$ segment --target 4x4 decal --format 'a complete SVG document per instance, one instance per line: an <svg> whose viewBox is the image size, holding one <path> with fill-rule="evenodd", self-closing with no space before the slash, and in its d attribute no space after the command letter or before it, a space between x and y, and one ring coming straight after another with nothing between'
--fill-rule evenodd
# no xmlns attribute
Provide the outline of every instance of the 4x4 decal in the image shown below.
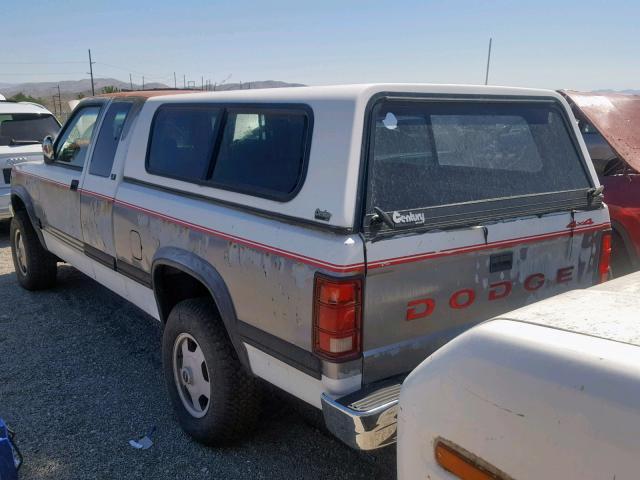
<svg viewBox="0 0 640 480"><path fill-rule="evenodd" d="M565 228L573 228L581 226L587 226L595 224L591 217L585 220L578 222L574 220L568 224Z"/></svg>

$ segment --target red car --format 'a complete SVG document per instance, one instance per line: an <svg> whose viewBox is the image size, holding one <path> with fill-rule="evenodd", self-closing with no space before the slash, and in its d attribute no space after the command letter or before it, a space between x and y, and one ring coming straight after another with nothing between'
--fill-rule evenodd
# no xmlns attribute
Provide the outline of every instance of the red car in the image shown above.
<svg viewBox="0 0 640 480"><path fill-rule="evenodd" d="M619 276L640 268L640 96L609 93L587 93L571 91L561 91L570 104L578 122L601 183L604 187L605 201L609 207L613 232L612 255L611 264L614 275Z"/></svg>

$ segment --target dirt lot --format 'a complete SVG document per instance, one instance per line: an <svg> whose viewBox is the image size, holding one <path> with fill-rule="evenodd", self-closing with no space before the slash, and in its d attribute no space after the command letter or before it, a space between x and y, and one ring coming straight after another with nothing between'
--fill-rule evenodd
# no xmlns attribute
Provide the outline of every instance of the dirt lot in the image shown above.
<svg viewBox="0 0 640 480"><path fill-rule="evenodd" d="M65 479L72 478L223 478L227 479L302 478L372 479L395 478L395 459L393 449L367 455L352 451L331 437L311 427L298 414L291 414L288 403L270 401L260 427L253 437L234 447L216 450L201 446L182 433L173 415L165 389L159 350L161 331L156 321L69 266L59 266L58 287L50 291L33 293L22 290L15 281L8 239L8 224L0 225L0 392L0 414L18 433L18 443L25 457L21 478ZM142 436L154 425L158 428L153 438L155 443L148 451L135 450L128 445L128 440Z"/></svg>

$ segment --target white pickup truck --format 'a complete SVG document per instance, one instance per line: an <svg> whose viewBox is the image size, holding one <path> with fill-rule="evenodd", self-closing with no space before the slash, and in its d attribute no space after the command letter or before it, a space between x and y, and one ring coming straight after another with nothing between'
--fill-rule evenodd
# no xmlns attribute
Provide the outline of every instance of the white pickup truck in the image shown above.
<svg viewBox="0 0 640 480"><path fill-rule="evenodd" d="M402 379L434 350L480 321L569 289L591 286L608 277L610 222L595 172L566 100L552 91L496 87L379 84L186 94L130 93L82 100L55 140L46 140L46 163L26 163L13 168L11 203L16 214L10 235L18 282L27 289L48 288L55 283L57 261L64 260L163 322L163 361L169 392L182 427L201 442L219 444L242 435L257 419L262 379L322 410L328 428L349 445L365 450L380 447L395 441L395 409Z"/></svg>
<svg viewBox="0 0 640 480"><path fill-rule="evenodd" d="M640 386L640 272L589 289L572 291L498 317L475 327L455 339L429 357L407 377L402 387L398 420L398 480L418 479L507 480L559 479L572 480L602 479L633 480L639 478Z"/></svg>

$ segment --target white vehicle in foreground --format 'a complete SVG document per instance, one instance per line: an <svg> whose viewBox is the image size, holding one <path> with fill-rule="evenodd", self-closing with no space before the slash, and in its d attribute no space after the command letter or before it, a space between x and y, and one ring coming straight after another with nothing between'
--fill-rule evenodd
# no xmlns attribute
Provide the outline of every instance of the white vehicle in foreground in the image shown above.
<svg viewBox="0 0 640 480"><path fill-rule="evenodd" d="M449 479L638 479L640 416L640 272L584 290L575 290L495 318L471 329L432 354L406 378L400 394L398 422L398 479L403 480L420 478Z"/></svg>
<svg viewBox="0 0 640 480"><path fill-rule="evenodd" d="M54 116L45 107L32 103L7 101L0 97L0 168L2 175L0 179L0 220L11 218L10 205L10 189L11 171L14 164L30 161L42 161L42 151L41 144L43 139L48 135L55 135L58 131L60 126Z"/></svg>

